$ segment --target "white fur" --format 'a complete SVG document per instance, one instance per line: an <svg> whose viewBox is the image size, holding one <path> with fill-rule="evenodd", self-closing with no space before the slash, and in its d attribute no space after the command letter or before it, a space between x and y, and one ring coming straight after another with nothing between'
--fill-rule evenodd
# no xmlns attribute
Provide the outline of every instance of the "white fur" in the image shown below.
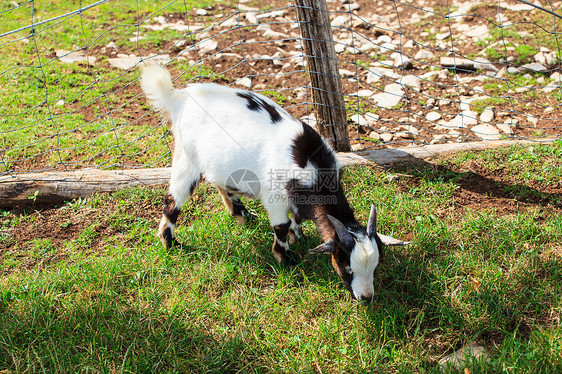
<svg viewBox="0 0 562 374"><path fill-rule="evenodd" d="M373 280L374 276L374 272L379 262L379 249L375 240L371 240L366 236L363 238L357 238L355 246L350 256L350 268L354 276L351 285L352 290L356 298L359 299L363 297L372 298L374 291Z"/></svg>
<svg viewBox="0 0 562 374"><path fill-rule="evenodd" d="M262 201L269 214L272 227L287 222L287 214L289 207L286 191L279 188L296 175L302 175L302 184L311 186L316 180L317 172L312 164L301 169L294 161L292 155L293 140L303 132L302 123L292 117L284 110L264 95L254 94L274 107L282 117L281 122L271 123L270 114L266 110L253 111L247 107L248 101L236 94L248 92L214 84L192 84L181 90L172 90L171 75L161 66L150 65L143 70L141 86L155 107L170 117L175 144L170 192L180 206L190 198L186 193L190 184L202 174L206 180L222 188L228 189L227 180L235 171L242 169L249 170L256 174L261 183L260 196L254 196ZM242 193L252 193L249 188Z"/></svg>

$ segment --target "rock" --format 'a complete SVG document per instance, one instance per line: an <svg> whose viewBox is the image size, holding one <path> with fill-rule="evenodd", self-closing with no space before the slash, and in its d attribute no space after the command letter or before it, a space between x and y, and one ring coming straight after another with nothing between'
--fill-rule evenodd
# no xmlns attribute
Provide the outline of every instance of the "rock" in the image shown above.
<svg viewBox="0 0 562 374"><path fill-rule="evenodd" d="M555 72L550 75L550 79L554 81L553 83L555 83L560 86L561 84L562 86L562 75L559 71Z"/></svg>
<svg viewBox="0 0 562 374"><path fill-rule="evenodd" d="M371 131L370 135L369 133L369 138L375 140L380 140L380 137L379 133L375 131Z"/></svg>
<svg viewBox="0 0 562 374"><path fill-rule="evenodd" d="M466 128L467 126L476 125L478 122L476 118L477 117L477 113L470 110L465 110L459 114L450 121L443 123L442 126L449 129L454 128Z"/></svg>
<svg viewBox="0 0 562 374"><path fill-rule="evenodd" d="M511 74L516 75L514 74L519 74L521 73L520 69L519 69L516 67L510 66L512 67L508 67L507 70L508 73Z"/></svg>
<svg viewBox="0 0 562 374"><path fill-rule="evenodd" d="M267 24L261 24L256 27L257 32L258 31L265 31L271 29L271 26Z"/></svg>
<svg viewBox="0 0 562 374"><path fill-rule="evenodd" d="M97 58L93 56L85 54L81 52L72 52L64 50L57 50L56 55L61 62L70 64L71 63L80 62L84 61L91 65L92 65L96 62Z"/></svg>
<svg viewBox="0 0 562 374"><path fill-rule="evenodd" d="M118 45L113 41L109 43L106 46L106 48L118 49Z"/></svg>
<svg viewBox="0 0 562 374"><path fill-rule="evenodd" d="M366 80L368 84L376 83L377 82L384 76L386 76L392 79L396 79L400 78L400 74L395 73L392 69L390 69L379 67L370 67L369 72L368 70Z"/></svg>
<svg viewBox="0 0 562 374"><path fill-rule="evenodd" d="M64 106L65 102L64 100L58 100L55 105L58 106Z"/></svg>
<svg viewBox="0 0 562 374"><path fill-rule="evenodd" d="M353 72L349 70L343 69L339 69L339 72L342 77L351 77L355 76L355 72Z"/></svg>
<svg viewBox="0 0 562 374"><path fill-rule="evenodd" d="M380 134L380 140L384 142L389 142L393 140L394 138L394 134L387 132L383 132L385 133Z"/></svg>
<svg viewBox="0 0 562 374"><path fill-rule="evenodd" d="M498 124L497 126L500 131L505 134L513 134L513 131L509 123L501 123L503 124Z"/></svg>
<svg viewBox="0 0 562 374"><path fill-rule="evenodd" d="M464 32L464 35L471 38L478 40L479 39L484 39L488 37L489 35L489 30L487 26L485 25L479 25L481 26L477 26L473 27L467 31Z"/></svg>
<svg viewBox="0 0 562 374"><path fill-rule="evenodd" d="M364 148L361 144L354 144L352 145L351 146L351 150L354 151L359 151Z"/></svg>
<svg viewBox="0 0 562 374"><path fill-rule="evenodd" d="M273 30L269 29L268 29L262 34L266 37L274 39L288 39L290 38L289 35L281 32L277 32Z"/></svg>
<svg viewBox="0 0 562 374"><path fill-rule="evenodd" d="M411 69L413 66L411 59L407 56L403 54L397 52L393 52L390 57L393 59L393 66L399 67L405 69Z"/></svg>
<svg viewBox="0 0 562 374"><path fill-rule="evenodd" d="M474 60L474 67L477 69L489 71L497 72L500 70L499 69L495 67L491 61L483 57L476 57Z"/></svg>
<svg viewBox="0 0 562 374"><path fill-rule="evenodd" d="M331 23L331 26L336 27L345 27L349 24L350 20L350 16L341 15L334 18Z"/></svg>
<svg viewBox="0 0 562 374"><path fill-rule="evenodd" d="M256 13L254 12L247 12L246 14L245 12L245 17L251 25L252 24L259 24L259 20L256 16Z"/></svg>
<svg viewBox="0 0 562 374"><path fill-rule="evenodd" d="M208 14L207 10L203 9L197 9L196 12L197 15L202 16L206 16Z"/></svg>
<svg viewBox="0 0 562 374"><path fill-rule="evenodd" d="M314 113L311 113L310 115L303 117L299 118L305 123L313 127L316 125L317 121Z"/></svg>
<svg viewBox="0 0 562 374"><path fill-rule="evenodd" d="M208 39L203 41L196 44L196 46L198 49L200 54L206 54L218 48L218 42L214 40L210 39Z"/></svg>
<svg viewBox="0 0 562 374"><path fill-rule="evenodd" d="M374 93L373 91L364 89L366 90L361 90L357 91L356 95L362 97L369 97L373 95Z"/></svg>
<svg viewBox="0 0 562 374"><path fill-rule="evenodd" d="M436 39L439 40L443 40L450 37L451 35L451 33L450 32L447 32L443 33L437 33L435 36Z"/></svg>
<svg viewBox="0 0 562 374"><path fill-rule="evenodd" d="M547 68L541 64L536 62L532 63L526 64L522 66L521 65L521 69L525 71L540 72L546 72L547 70Z"/></svg>
<svg viewBox="0 0 562 374"><path fill-rule="evenodd" d="M430 141L430 144L441 144L446 143L447 139L448 138L444 135L440 134L436 135L433 135L433 140Z"/></svg>
<svg viewBox="0 0 562 374"><path fill-rule="evenodd" d="M417 60L426 60L435 58L435 56L431 51L422 49L418 51L414 57Z"/></svg>
<svg viewBox="0 0 562 374"><path fill-rule="evenodd" d="M355 114L350 117L350 118L354 123L360 126L367 126L369 125L367 121L362 115L358 114Z"/></svg>
<svg viewBox="0 0 562 374"><path fill-rule="evenodd" d="M278 9L280 10L276 10L269 12L258 14L257 13L257 17L258 19L267 18L272 18L279 17L285 15L286 11L286 9Z"/></svg>
<svg viewBox="0 0 562 374"><path fill-rule="evenodd" d="M389 36L385 34L383 34L378 37L375 43L378 44L390 43L392 42L392 38Z"/></svg>
<svg viewBox="0 0 562 374"><path fill-rule="evenodd" d="M476 135L484 140L499 140L501 136L499 130L494 126L487 124L480 124L482 125L478 125L471 128L471 131L475 133Z"/></svg>
<svg viewBox="0 0 562 374"><path fill-rule="evenodd" d="M389 109L394 107L399 104L403 97L404 93L401 84L390 84L385 87L385 92L376 94L371 97L375 102L378 106Z"/></svg>
<svg viewBox="0 0 562 374"><path fill-rule="evenodd" d="M248 77L242 77L244 78L240 78L233 83L242 86L246 88L250 88L252 86L252 82L250 78Z"/></svg>
<svg viewBox="0 0 562 374"><path fill-rule="evenodd" d="M433 111L427 114L425 118L429 121L434 122L442 118L442 116L440 113Z"/></svg>
<svg viewBox="0 0 562 374"><path fill-rule="evenodd" d="M438 364L440 369L443 370L448 368L453 369L459 371L466 367L470 364L472 359L487 361L490 359L484 347L475 345L469 345L471 346L466 346L450 355L445 357L440 360Z"/></svg>
<svg viewBox="0 0 562 374"><path fill-rule="evenodd" d="M473 70L475 69L473 60L468 60L468 59L453 57L441 57L440 59L440 63L442 67L449 68L453 68L459 70Z"/></svg>
<svg viewBox="0 0 562 374"><path fill-rule="evenodd" d="M374 126L379 120L380 119L379 115L378 115L374 113L365 113L364 116L370 126Z"/></svg>
<svg viewBox="0 0 562 374"><path fill-rule="evenodd" d="M494 111L491 109L493 108L486 107L480 116L480 120L481 122L490 123L494 118Z"/></svg>
<svg viewBox="0 0 562 374"><path fill-rule="evenodd" d="M360 5L357 3L351 3L349 4L345 4L341 7L344 8L346 10L351 12L352 11L358 10L360 9Z"/></svg>
<svg viewBox="0 0 562 374"><path fill-rule="evenodd" d="M417 76L413 75L408 75L400 78L401 79L397 82L405 86L410 86L408 87L414 88L418 90L421 88L421 81Z"/></svg>

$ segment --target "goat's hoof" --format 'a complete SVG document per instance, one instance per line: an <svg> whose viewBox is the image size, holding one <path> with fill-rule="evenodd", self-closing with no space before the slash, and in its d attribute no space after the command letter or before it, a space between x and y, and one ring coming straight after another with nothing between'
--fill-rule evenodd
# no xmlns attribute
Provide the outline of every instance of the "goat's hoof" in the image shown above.
<svg viewBox="0 0 562 374"><path fill-rule="evenodd" d="M168 228L164 230L160 236L161 241L164 246L166 249L170 249L175 246L179 244L175 237L173 237L171 232L169 228Z"/></svg>

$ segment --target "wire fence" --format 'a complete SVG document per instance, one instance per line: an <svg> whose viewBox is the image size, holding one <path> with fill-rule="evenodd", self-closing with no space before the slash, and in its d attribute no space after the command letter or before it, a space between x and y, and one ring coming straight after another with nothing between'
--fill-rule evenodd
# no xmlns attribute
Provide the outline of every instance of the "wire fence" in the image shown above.
<svg viewBox="0 0 562 374"><path fill-rule="evenodd" d="M107 169L168 166L172 140L167 127L147 104L138 85L139 66L144 60L166 64L178 87L194 82L207 81L257 91L273 98L295 116L315 125L315 113L310 74L294 2L217 2L108 0L86 3L79 1L33 1L1 3L0 7L0 101L0 172L4 175L28 171L65 170L88 167ZM538 139L557 137L562 133L561 2L489 1L336 1L327 2L348 122L347 127L352 150L515 138Z"/></svg>

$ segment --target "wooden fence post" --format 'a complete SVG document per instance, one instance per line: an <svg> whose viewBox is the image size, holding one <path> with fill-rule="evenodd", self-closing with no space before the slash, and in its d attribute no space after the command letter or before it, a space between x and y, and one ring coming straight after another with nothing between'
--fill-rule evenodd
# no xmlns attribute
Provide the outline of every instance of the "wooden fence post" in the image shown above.
<svg viewBox="0 0 562 374"><path fill-rule="evenodd" d="M326 138L337 151L346 152L350 150L349 136L347 128L347 118L341 80L337 63L337 56L335 51L329 15L325 0L295 0L298 21L305 52L308 70L310 74L314 104L317 120L317 128L321 135Z"/></svg>

